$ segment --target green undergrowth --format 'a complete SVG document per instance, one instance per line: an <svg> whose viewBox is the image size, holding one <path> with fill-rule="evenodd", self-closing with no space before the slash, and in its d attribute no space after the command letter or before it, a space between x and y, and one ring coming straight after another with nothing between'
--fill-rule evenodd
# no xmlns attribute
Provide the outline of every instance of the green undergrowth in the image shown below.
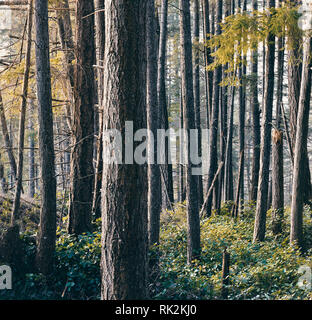
<svg viewBox="0 0 312 320"><path fill-rule="evenodd" d="M186 264L186 251L187 241L185 209L183 205L179 205L174 213L169 211L163 218L163 227L159 249L160 271L156 282L152 287L155 299L220 299L222 283L222 257L225 247L230 254L230 283L228 287L229 292L228 299L240 300L245 299L287 300L294 299L312 299L312 291L308 289L302 289L297 285L300 275L298 271L300 266L312 266L312 252L311 248L312 238L312 226L311 213L306 209L305 214L305 228L306 250L303 254L296 248L289 245L289 209L286 209L283 227L284 232L278 236L273 236L271 230L271 217L270 210L267 214L267 231L266 240L262 243L252 243L254 215L254 204L248 203L241 217L235 221L229 214L230 204L224 205L220 214L202 220L201 227L201 236L202 250L200 260L195 260L192 266Z"/></svg>
<svg viewBox="0 0 312 320"><path fill-rule="evenodd" d="M220 214L208 218L204 218L201 223L201 236L202 250L200 260L195 260L192 265L186 264L187 228L185 204L177 204L174 212L166 212L162 214L161 229L161 239L159 247L151 249L151 254L158 256L159 266L149 285L151 299L166 299L170 300L191 299L221 299L221 287L222 255L225 247L230 254L230 279L228 299L238 300L247 299L281 299L285 300L298 299L312 299L312 292L309 288L303 289L297 285L300 275L298 271L300 266L312 266L312 225L311 214L307 208L304 214L305 235L306 243L304 252L300 252L297 248L289 245L289 209L285 209L285 218L283 224L283 233L278 236L273 236L271 229L271 215L269 210L267 217L267 227L266 240L261 243L252 244L253 224L255 207L249 203L240 217L235 220L229 216L231 204L224 204ZM67 234L64 230L59 228L57 232L57 238L54 273L49 277L45 277L33 270L36 247L35 234L28 231L21 235L25 249L25 274L13 277L13 290L7 291L0 291L0 299L82 299L87 300L100 298L100 261L101 249L100 220L97 220L95 232L82 235L76 238Z"/></svg>

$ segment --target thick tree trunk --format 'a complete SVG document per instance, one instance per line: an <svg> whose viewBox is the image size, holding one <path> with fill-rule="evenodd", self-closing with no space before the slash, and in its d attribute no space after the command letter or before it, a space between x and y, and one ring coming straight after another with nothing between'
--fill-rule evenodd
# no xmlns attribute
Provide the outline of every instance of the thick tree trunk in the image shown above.
<svg viewBox="0 0 312 320"><path fill-rule="evenodd" d="M266 42L266 53L265 76L265 87L263 109L263 113L261 135L260 160L259 180L255 221L253 239L253 241L263 241L265 237L266 225L266 217L268 194L269 173L270 163L271 139L272 117L274 86L275 42L275 38L273 34L269 33ZM267 7L270 8L275 7L275 0L267 0Z"/></svg>
<svg viewBox="0 0 312 320"><path fill-rule="evenodd" d="M288 53L288 88L289 106L290 116L289 123L290 133L290 137L292 152L294 153L296 139L297 125L297 119L299 107L300 90L302 73L302 48L301 44L302 36L296 34L294 36L288 38L290 49ZM304 193L304 203L310 204L311 195L312 195L311 175L309 165L308 150L303 150L305 160L304 161L305 174L302 177L305 181L306 188L301 191ZM296 0L290 0L298 5L299 1Z"/></svg>
<svg viewBox="0 0 312 320"><path fill-rule="evenodd" d="M104 141L103 150L103 157L104 161L103 170L102 199L102 259L101 263L102 275L101 297L105 300L113 300L144 299L148 296L146 290L147 270L147 245L148 241L147 232L147 171L145 165L108 163L106 154L107 146ZM146 1L105 0L105 9L106 33L104 64L104 128L103 132L105 140L109 129L117 129L125 140L125 121L133 121L133 131L146 128L146 94L145 33ZM136 142L134 148L140 143Z"/></svg>
<svg viewBox="0 0 312 320"><path fill-rule="evenodd" d="M94 8L93 1L79 0L77 4L76 18L77 22L77 40L76 57L77 63L75 69L74 107L73 114L73 148L71 156L71 189L69 215L69 224L68 229L70 233L78 235L84 232L91 231L91 215L93 195L94 178L93 157L94 121L94 96L95 92L93 67L95 60L94 27Z"/></svg>
<svg viewBox="0 0 312 320"><path fill-rule="evenodd" d="M186 192L187 210L188 232L187 261L190 263L200 254L200 227L199 214L198 191L198 177L192 174L191 151L190 130L195 128L195 118L194 105L193 84L192 53L191 29L190 22L190 4L189 0L180 0L179 3L181 11L180 16L180 30L181 52L182 95L183 101L183 110L184 130L186 130L189 138L186 147L187 162L185 167L186 171Z"/></svg>
<svg viewBox="0 0 312 320"><path fill-rule="evenodd" d="M294 157L294 165L291 210L291 219L290 242L298 245L302 248L303 244L303 216L304 194L304 190L307 186L305 183L306 166L305 168L306 155L305 151L307 147L308 127L309 119L310 101L311 89L312 71L311 69L312 65L311 60L312 38L306 38L304 42L304 53L301 85L296 127L297 127L295 148Z"/></svg>
<svg viewBox="0 0 312 320"><path fill-rule="evenodd" d="M35 14L36 36L36 76L37 88L39 128L39 144L41 172L41 200L40 223L38 238L37 253L36 259L38 268L42 273L46 274L50 272L53 266L53 256L55 248L56 230L56 187L55 166L54 161L55 157L54 152L53 127L52 102L51 91L51 82L49 50L48 12L48 0L35 0Z"/></svg>

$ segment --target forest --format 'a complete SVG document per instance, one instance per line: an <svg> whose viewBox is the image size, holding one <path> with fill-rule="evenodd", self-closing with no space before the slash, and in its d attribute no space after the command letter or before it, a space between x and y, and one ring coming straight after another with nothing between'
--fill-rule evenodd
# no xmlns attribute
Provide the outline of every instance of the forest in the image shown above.
<svg viewBox="0 0 312 320"><path fill-rule="evenodd" d="M310 163L312 144L310 111L312 76L312 0L11 0L0 3L0 300L289 300L312 300L312 188Z"/></svg>

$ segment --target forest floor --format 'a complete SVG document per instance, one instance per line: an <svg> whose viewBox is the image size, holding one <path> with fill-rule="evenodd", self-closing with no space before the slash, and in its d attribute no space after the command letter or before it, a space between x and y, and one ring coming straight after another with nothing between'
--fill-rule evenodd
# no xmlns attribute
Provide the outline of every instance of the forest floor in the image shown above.
<svg viewBox="0 0 312 320"><path fill-rule="evenodd" d="M230 217L230 205L224 205L220 214L202 220L201 227L201 238L202 250L200 260L193 261L193 265L186 264L186 250L187 240L185 204L177 204L174 212L166 212L162 214L161 242L158 248L153 248L151 254L159 254L159 267L157 275L149 285L151 299L181 300L188 299L212 300L221 299L222 274L222 257L225 247L230 254L230 283L228 287L228 299L237 300L275 300L312 299L312 291L307 285L304 289L297 284L301 276L299 268L303 266L312 268L312 225L311 212L306 208L304 216L305 248L303 253L296 248L289 245L289 209L285 208L285 217L283 225L283 232L278 236L273 236L271 229L271 216L269 211L267 215L267 227L266 240L261 243L252 244L252 237L255 206L247 203L243 213L236 221ZM82 235L76 238L67 234L66 230L58 228L55 261L55 270L52 276L47 278L33 270L34 256L36 249L36 230L27 227L21 235L21 239L24 244L23 263L23 272L13 278L13 290L7 291L0 291L0 299L100 299L100 268L101 244L100 220L96 220L95 225L95 232Z"/></svg>
<svg viewBox="0 0 312 320"><path fill-rule="evenodd" d="M34 230L37 228L39 221L39 214L40 208L35 199L31 199L27 197L22 195L21 198L21 206L20 210L22 218L20 222L20 227L21 231L25 231L27 229ZM14 194L7 195L9 194L2 194L0 191L0 235L4 228L5 228L9 225L11 217L12 205L13 201L12 201Z"/></svg>

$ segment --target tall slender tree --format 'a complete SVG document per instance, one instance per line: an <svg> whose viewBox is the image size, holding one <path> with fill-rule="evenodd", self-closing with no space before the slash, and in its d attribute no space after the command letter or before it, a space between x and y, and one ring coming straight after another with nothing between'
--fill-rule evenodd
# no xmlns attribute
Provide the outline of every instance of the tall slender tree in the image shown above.
<svg viewBox="0 0 312 320"><path fill-rule="evenodd" d="M26 112L28 96L28 87L31 63L32 34L33 16L33 0L29 0L28 18L27 39L27 43L25 61L25 68L23 80L22 98L20 118L19 127L19 143L18 158L17 177L16 181L14 198L13 207L11 218L11 224L13 225L19 217L20 201L21 194L22 188L23 170L24 164L24 154L25 134Z"/></svg>
<svg viewBox="0 0 312 320"><path fill-rule="evenodd" d="M161 128L167 130L169 129L168 110L166 88L166 56L167 48L168 26L168 0L162 0L161 8L160 13L160 31L159 42L158 65L157 90L158 104L161 113L160 118ZM169 161L170 155L170 142L167 138L165 150L166 154L166 164L159 169L161 169L162 179L164 183L163 185L163 189L167 188L163 192L165 196L165 203L168 203L168 196L170 202L173 203L174 201L173 183L172 170L172 165Z"/></svg>
<svg viewBox="0 0 312 320"><path fill-rule="evenodd" d="M102 128L103 124L103 80L104 78L103 73L103 69L105 44L105 13L104 0L94 0L95 12L95 28L96 50L97 78L97 110L95 118L95 129L97 134L96 157L95 175L94 184L94 188L92 208L92 212L95 216L97 218L101 216L100 207L101 209L101 187L102 177L103 161L102 157L103 149Z"/></svg>
<svg viewBox="0 0 312 320"><path fill-rule="evenodd" d="M254 230L253 241L263 241L265 237L266 225L266 217L268 194L269 172L270 163L271 141L272 116L273 106L274 82L275 49L275 36L269 31L266 41L265 77L265 86L263 106L263 113L261 133L260 162L258 189L256 212ZM275 0L267 0L267 11L275 7Z"/></svg>
<svg viewBox="0 0 312 320"><path fill-rule="evenodd" d="M214 178L215 174L217 170L218 162L218 152L217 154L218 146L217 140L218 138L218 122L219 118L220 98L220 84L222 77L222 67L218 66L214 71L213 86L213 94L211 115L209 135L209 159L208 182L208 188L209 188ZM221 28L220 24L222 19L222 6L223 2L220 0L216 1L216 30L215 34L218 35L221 33ZM210 216L212 208L212 196L210 196L207 205L207 215ZM214 200L216 197L216 192L218 189L218 185L216 182L215 187Z"/></svg>
<svg viewBox="0 0 312 320"><path fill-rule="evenodd" d="M160 120L159 122L160 115L157 103L157 53L156 32L157 28L156 21L154 0L147 0L147 22L146 20L147 27L146 37L147 41L147 126L150 131L149 132L153 135L148 137L148 151L151 163L148 166L148 211L149 225L148 223L149 241L150 245L159 244L160 221L161 201L161 182L160 169L157 163L157 129L159 129Z"/></svg>
<svg viewBox="0 0 312 320"><path fill-rule="evenodd" d="M7 119L4 108L1 89L0 90L0 118L2 131L5 147L9 160L10 165L11 173L13 176L13 180L15 180L16 175L17 171L17 167L15 157L13 150L13 145L8 126Z"/></svg>
<svg viewBox="0 0 312 320"><path fill-rule="evenodd" d="M93 1L85 0L78 0L76 4L76 19L77 23L76 46L76 63L74 77L74 99L73 122L73 147L71 157L71 187L68 229L70 233L78 235L84 232L91 231L91 216L93 193L94 180L93 155L94 123L94 97L95 91L94 74L95 54L94 31L94 6Z"/></svg>
<svg viewBox="0 0 312 320"><path fill-rule="evenodd" d="M53 124L50 65L49 46L48 11L48 0L35 0L35 15L36 43L35 47L36 55L36 72L37 92L38 106L39 140L40 159L41 171L41 200L40 223L38 237L37 254L36 259L38 268L42 273L46 274L50 273L53 266L53 256L55 248L56 232L56 187L55 164Z"/></svg>
<svg viewBox="0 0 312 320"><path fill-rule="evenodd" d="M205 65L205 74L207 97L207 122L209 127L210 116L212 103L213 81L213 71L210 70L206 67L212 63L211 50L209 46L208 47L207 42L210 38L210 8L209 1L207 0L202 0L203 22L204 41L205 45L204 49Z"/></svg>
<svg viewBox="0 0 312 320"><path fill-rule="evenodd" d="M194 74L193 78L194 82L194 107L196 127L198 131L198 156L202 158L202 147L201 122L201 112L200 89L200 59L199 40L200 24L199 26L200 16L200 11L199 0L194 0L194 14L193 39L195 48L194 53ZM198 178L198 198L199 204L203 204L203 182L202 175L198 175L197 180Z"/></svg>
<svg viewBox="0 0 312 320"><path fill-rule="evenodd" d="M283 158L283 134L281 126L282 114L283 92L284 59L284 44L285 40L283 37L279 37L277 41L277 53L278 57L277 66L278 74L277 81L276 104L276 114L275 127L273 131L272 158L272 197L273 229L273 233L276 234L280 233L282 228L282 222L284 207L284 181ZM278 6L280 7L282 1L278 1Z"/></svg>
<svg viewBox="0 0 312 320"><path fill-rule="evenodd" d="M190 138L190 129L195 129L195 120L194 103L193 84L192 51L190 11L190 4L189 0L180 0L179 3L181 12L180 13L180 37L181 47L182 89L184 130L186 130L188 134L188 140L185 144L187 156L185 170L186 168L186 194L187 208L188 230L188 241L187 258L189 264L200 254L200 228L199 217L198 194L198 179L192 172Z"/></svg>
<svg viewBox="0 0 312 320"><path fill-rule="evenodd" d="M257 192L259 176L260 156L260 144L261 140L260 123L260 113L258 93L258 47L252 51L252 72L251 95L252 122L252 129L253 133L252 137L253 141L252 148L253 155L252 160L252 166L251 189L250 200L255 201L257 200ZM258 0L252 0L252 7L254 11L258 11Z"/></svg>

